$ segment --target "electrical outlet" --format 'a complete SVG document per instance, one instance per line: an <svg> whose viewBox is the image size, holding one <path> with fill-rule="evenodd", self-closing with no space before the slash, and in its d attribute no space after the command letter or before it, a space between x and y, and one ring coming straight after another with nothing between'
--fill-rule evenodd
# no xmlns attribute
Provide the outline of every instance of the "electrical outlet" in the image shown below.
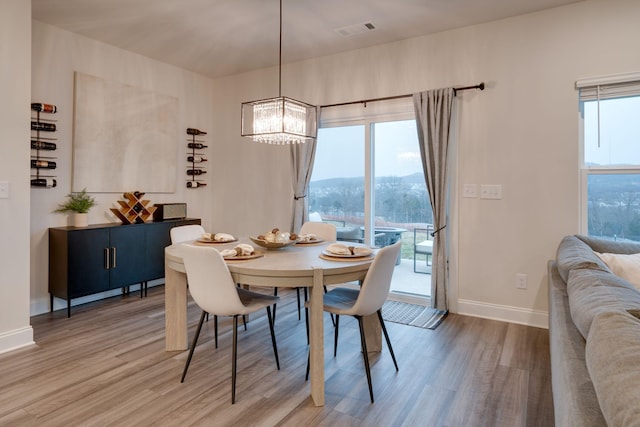
<svg viewBox="0 0 640 427"><path fill-rule="evenodd" d="M9 198L9 182L7 181L0 181L0 198Z"/></svg>
<svg viewBox="0 0 640 427"><path fill-rule="evenodd" d="M476 198L477 196L477 185L475 184L464 184L463 189L463 197L468 198Z"/></svg>
<svg viewBox="0 0 640 427"><path fill-rule="evenodd" d="M515 284L517 289L527 289L527 275L525 274L520 273L516 274L516 280Z"/></svg>

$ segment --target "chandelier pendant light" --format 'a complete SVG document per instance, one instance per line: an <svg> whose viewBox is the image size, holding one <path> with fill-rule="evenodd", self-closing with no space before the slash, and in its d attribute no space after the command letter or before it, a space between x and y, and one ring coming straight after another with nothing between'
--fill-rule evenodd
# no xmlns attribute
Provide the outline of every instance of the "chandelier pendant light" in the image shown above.
<svg viewBox="0 0 640 427"><path fill-rule="evenodd" d="M279 82L278 97L242 103L242 125L241 136L252 138L256 142L275 144L289 144L302 143L314 139L317 133L317 126L316 107L310 104L281 96L282 80L282 0L280 1L279 61Z"/></svg>

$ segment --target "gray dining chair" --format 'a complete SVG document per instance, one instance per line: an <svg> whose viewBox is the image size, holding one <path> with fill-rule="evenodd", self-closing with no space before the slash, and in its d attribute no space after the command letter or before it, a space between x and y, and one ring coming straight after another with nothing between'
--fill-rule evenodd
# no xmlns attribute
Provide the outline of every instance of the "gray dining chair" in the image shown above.
<svg viewBox="0 0 640 427"><path fill-rule="evenodd" d="M276 341L271 313L271 305L278 301L278 297L253 292L237 287L222 256L215 248L201 247L185 244L183 251L183 259L192 297L202 312L189 352L180 383L184 382L206 314L210 313L216 316L233 316L232 371L232 390L231 403L235 403L237 361L237 339L238 317L266 308L267 315L277 369L280 370Z"/></svg>
<svg viewBox="0 0 640 427"><path fill-rule="evenodd" d="M382 315L382 307L389 293L391 281L398 255L400 251L402 242L398 241L392 245L384 247L378 251L359 289L345 288L335 288L323 295L323 310L335 315L334 342L334 358L337 352L339 325L339 319L341 315L347 315L355 317L358 322L361 341L361 347L371 402L374 403L374 398L368 354L363 326L363 317L376 313L397 372L398 366L388 333ZM308 361L306 378L308 379L309 371L309 363Z"/></svg>

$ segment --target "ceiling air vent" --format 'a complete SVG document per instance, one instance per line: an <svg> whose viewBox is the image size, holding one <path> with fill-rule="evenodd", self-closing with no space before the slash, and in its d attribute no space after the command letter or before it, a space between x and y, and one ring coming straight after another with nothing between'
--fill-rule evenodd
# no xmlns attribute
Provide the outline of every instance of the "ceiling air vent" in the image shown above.
<svg viewBox="0 0 640 427"><path fill-rule="evenodd" d="M364 23L355 24L339 28L333 30L343 37L348 37L370 31L375 30L375 25L371 22L362 22Z"/></svg>

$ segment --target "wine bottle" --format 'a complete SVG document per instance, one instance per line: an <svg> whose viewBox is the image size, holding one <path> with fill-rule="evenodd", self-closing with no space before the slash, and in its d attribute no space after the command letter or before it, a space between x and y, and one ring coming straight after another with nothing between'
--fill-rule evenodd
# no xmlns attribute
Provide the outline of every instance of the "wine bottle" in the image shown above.
<svg viewBox="0 0 640 427"><path fill-rule="evenodd" d="M206 170L198 169L190 169L188 170L187 171L187 175L201 175L206 173Z"/></svg>
<svg viewBox="0 0 640 427"><path fill-rule="evenodd" d="M56 150L57 146L55 143L43 141L35 140L31 139L31 149L46 150Z"/></svg>
<svg viewBox="0 0 640 427"><path fill-rule="evenodd" d="M188 188L196 188L203 187L207 185L205 182L195 181L187 181L186 186Z"/></svg>
<svg viewBox="0 0 640 427"><path fill-rule="evenodd" d="M56 167L56 162L52 161L44 160L40 160L32 159L31 162L31 168L46 169L55 169Z"/></svg>
<svg viewBox="0 0 640 427"><path fill-rule="evenodd" d="M187 159L188 162L199 163L208 161L207 160L205 157L201 156L188 156Z"/></svg>
<svg viewBox="0 0 640 427"><path fill-rule="evenodd" d="M31 186L36 187L41 187L52 188L57 186L57 182L56 179L50 178L33 178L35 179L31 179Z"/></svg>
<svg viewBox="0 0 640 427"><path fill-rule="evenodd" d="M208 146L201 143L188 143L188 148L197 149L203 149L208 147Z"/></svg>
<svg viewBox="0 0 640 427"><path fill-rule="evenodd" d="M186 132L190 135L205 135L208 133L195 128L187 128Z"/></svg>
<svg viewBox="0 0 640 427"><path fill-rule="evenodd" d="M31 103L31 109L35 111L49 113L55 113L57 112L57 108L56 106L52 104L38 103Z"/></svg>
<svg viewBox="0 0 640 427"><path fill-rule="evenodd" d="M56 125L52 123L48 123L38 122L31 121L31 130L36 130L52 132L56 131Z"/></svg>

